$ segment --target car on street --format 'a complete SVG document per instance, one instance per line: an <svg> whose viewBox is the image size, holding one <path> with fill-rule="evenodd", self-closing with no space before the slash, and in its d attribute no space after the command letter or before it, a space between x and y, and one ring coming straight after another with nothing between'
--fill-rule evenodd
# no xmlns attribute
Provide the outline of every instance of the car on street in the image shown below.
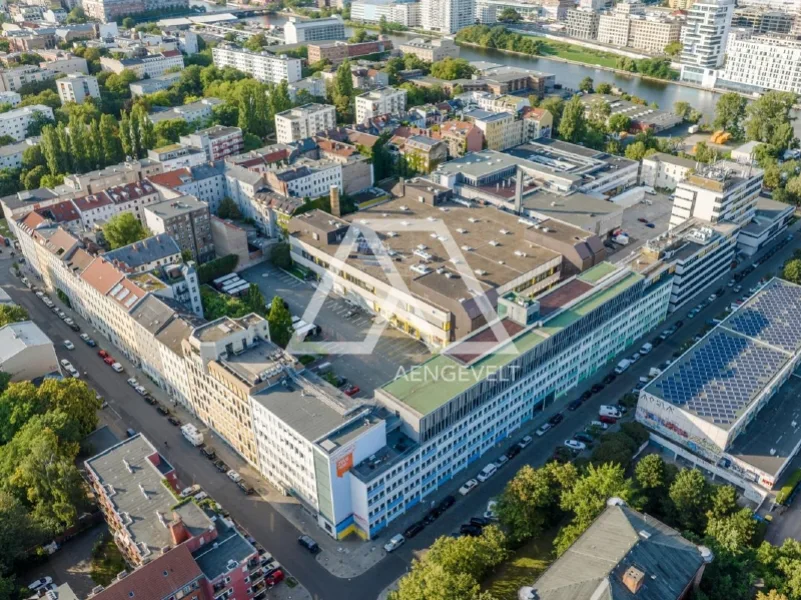
<svg viewBox="0 0 801 600"><path fill-rule="evenodd" d="M359 393L360 387L354 384L348 384L342 388L342 392L348 396L352 397Z"/></svg>
<svg viewBox="0 0 801 600"><path fill-rule="evenodd" d="M404 532L403 535L405 538L410 539L414 537L418 534L423 530L425 526L422 522L418 521L409 526Z"/></svg>
<svg viewBox="0 0 801 600"><path fill-rule="evenodd" d="M319 546L316 541L307 535L303 535L298 538L298 543L312 554L316 554L321 551Z"/></svg>
<svg viewBox="0 0 801 600"><path fill-rule="evenodd" d="M475 525L482 528L491 524L491 519L481 516L477 517L472 517L469 522L473 525Z"/></svg>
<svg viewBox="0 0 801 600"><path fill-rule="evenodd" d="M582 399L580 398L572 401L567 405L567 409L570 411L574 411L578 409L582 404Z"/></svg>
<svg viewBox="0 0 801 600"><path fill-rule="evenodd" d="M106 355L107 356L103 357L103 362L108 365L110 366L116 363L116 361L112 356Z"/></svg>
<svg viewBox="0 0 801 600"><path fill-rule="evenodd" d="M436 508L441 514L443 512L449 508L455 503L456 499L453 495L448 495L440 501Z"/></svg>
<svg viewBox="0 0 801 600"><path fill-rule="evenodd" d="M187 487L182 490L179 495L181 498L185 498L189 496L192 496L196 494L201 490L201 486L197 484Z"/></svg>
<svg viewBox="0 0 801 600"><path fill-rule="evenodd" d="M654 229L656 224L648 222L650 223L646 223L646 227L652 229Z"/></svg>
<svg viewBox="0 0 801 600"><path fill-rule="evenodd" d="M109 356L108 352L102 349L97 351L97 353L99 357L104 358L109 357Z"/></svg>
<svg viewBox="0 0 801 600"><path fill-rule="evenodd" d="M216 455L215 449L209 446L204 446L202 447L201 448L201 453L207 458L211 460L215 459Z"/></svg>
<svg viewBox="0 0 801 600"><path fill-rule="evenodd" d="M498 468L499 468L508 462L509 458L504 454L505 455L501 455L495 462L494 465Z"/></svg>
<svg viewBox="0 0 801 600"><path fill-rule="evenodd" d="M483 515L485 519L490 521L494 521L498 520L496 509L498 501L493 499L488 501L487 508Z"/></svg>
<svg viewBox="0 0 801 600"><path fill-rule="evenodd" d="M240 481L241 479L241 475L237 472L234 470L229 470L226 474L232 481L236 483Z"/></svg>
<svg viewBox="0 0 801 600"><path fill-rule="evenodd" d="M474 479L470 479L463 484L459 489L459 493L464 496L470 492L478 485L478 481Z"/></svg>
<svg viewBox="0 0 801 600"><path fill-rule="evenodd" d="M403 535L397 534L390 539L385 545L384 543L384 548L387 553L391 553L405 543L405 539Z"/></svg>
<svg viewBox="0 0 801 600"><path fill-rule="evenodd" d="M582 451L586 449L586 444L582 442L578 441L574 439L568 439L570 440L565 440L564 445L566 447L576 451Z"/></svg>
<svg viewBox="0 0 801 600"><path fill-rule="evenodd" d="M147 394L147 390L144 386L138 385L134 388L139 395L143 396Z"/></svg>
<svg viewBox="0 0 801 600"><path fill-rule="evenodd" d="M71 341L67 340L64 340L63 345L67 350L74 350L75 346L74 345Z"/></svg>
<svg viewBox="0 0 801 600"><path fill-rule="evenodd" d="M635 352L630 358L629 360L630 360L632 364L637 362L640 358L641 356L639 352Z"/></svg>
<svg viewBox="0 0 801 600"><path fill-rule="evenodd" d="M544 435L552 428L551 424L546 422L537 429L535 433L539 437L540 437Z"/></svg>
<svg viewBox="0 0 801 600"><path fill-rule="evenodd" d="M144 399L149 405L154 406L158 404L157 400L150 395L149 394L145 396L144 395Z"/></svg>
<svg viewBox="0 0 801 600"><path fill-rule="evenodd" d="M163 406L157 403L154 405L156 408L157 412L163 416L168 416L170 413L168 409L167 409Z"/></svg>
<svg viewBox="0 0 801 600"><path fill-rule="evenodd" d="M602 423L611 425L616 423L618 419L608 416L604 415L599 417L599 419Z"/></svg>
<svg viewBox="0 0 801 600"><path fill-rule="evenodd" d="M483 468L478 475L477 478L479 482L484 482L494 475L497 470L495 463L490 463Z"/></svg>
<svg viewBox="0 0 801 600"><path fill-rule="evenodd" d="M244 480L239 480L241 481L236 482L237 486L247 495L252 495L255 493L255 489L251 486Z"/></svg>
<svg viewBox="0 0 801 600"><path fill-rule="evenodd" d="M607 430L609 426L607 423L598 420L594 420L590 422L589 426L592 427L596 427L602 430Z"/></svg>
<svg viewBox="0 0 801 600"><path fill-rule="evenodd" d="M592 436L587 433L583 432L578 432L574 435L574 439L580 442L587 444L592 444L594 440Z"/></svg>
<svg viewBox="0 0 801 600"><path fill-rule="evenodd" d="M119 362L114 362L110 365L112 369L113 370L118 373L122 373L124 370L122 366Z"/></svg>
<svg viewBox="0 0 801 600"><path fill-rule="evenodd" d="M214 463L215 468L219 471L226 474L229 469L227 465L223 462L223 461L219 460Z"/></svg>
<svg viewBox="0 0 801 600"><path fill-rule="evenodd" d="M92 347L96 346L96 344L92 338L87 334L85 333L81 333L79 337L83 341L88 345Z"/></svg>
<svg viewBox="0 0 801 600"><path fill-rule="evenodd" d="M553 426L555 426L562 422L565 416L561 413L556 413L550 418L548 422Z"/></svg>
<svg viewBox="0 0 801 600"><path fill-rule="evenodd" d="M459 534L474 537L480 536L482 532L482 528L475 525L469 524L461 524Z"/></svg>
<svg viewBox="0 0 801 600"><path fill-rule="evenodd" d="M279 568L274 571L265 577L264 582L267 587L271 588L281 582L285 579L285 574L283 570Z"/></svg>
<svg viewBox="0 0 801 600"><path fill-rule="evenodd" d="M517 456L521 451L520 447L518 445L514 445L508 449L505 454L506 458L510 460Z"/></svg>
<svg viewBox="0 0 801 600"><path fill-rule="evenodd" d="M182 424L180 420L174 416L170 415L167 419L168 422L172 425L178 427L180 427Z"/></svg>
<svg viewBox="0 0 801 600"><path fill-rule="evenodd" d="M603 379L603 383L607 385L613 382L616 378L616 374L614 373L610 373Z"/></svg>
<svg viewBox="0 0 801 600"><path fill-rule="evenodd" d="M63 321L74 331L80 331L80 326L76 323L70 318L67 318Z"/></svg>
<svg viewBox="0 0 801 600"><path fill-rule="evenodd" d="M518 443L518 446L522 449L526 448L526 447L532 443L533 439L532 437L527 435L528 436L524 436Z"/></svg>
<svg viewBox="0 0 801 600"><path fill-rule="evenodd" d="M580 401L584 402L590 399L592 395L592 391L588 390L584 392L583 392L580 397Z"/></svg>
<svg viewBox="0 0 801 600"><path fill-rule="evenodd" d="M29 590L34 591L39 589L52 583L53 581L51 577L45 576L31 583L27 586Z"/></svg>
<svg viewBox="0 0 801 600"><path fill-rule="evenodd" d="M136 388L139 384L138 381L134 378L130 378L126 380L129 386Z"/></svg>
<svg viewBox="0 0 801 600"><path fill-rule="evenodd" d="M604 385L596 383L591 388L591 392L594 394L598 393L604 389Z"/></svg>

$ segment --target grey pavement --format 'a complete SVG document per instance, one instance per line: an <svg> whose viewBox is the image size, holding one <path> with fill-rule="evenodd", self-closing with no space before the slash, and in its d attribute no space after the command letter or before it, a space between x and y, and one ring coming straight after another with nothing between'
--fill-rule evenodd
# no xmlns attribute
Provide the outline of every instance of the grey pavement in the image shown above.
<svg viewBox="0 0 801 600"><path fill-rule="evenodd" d="M564 421L556 429L534 442L490 480L465 497L458 497L457 503L437 521L398 550L364 573L346 579L333 574L327 568L342 574L340 568L354 553L340 552L342 561L329 556L328 564L323 563L326 554L335 552L339 542L324 540L325 534L318 528L314 537L326 545L319 562L294 542L300 530L261 495L246 496L181 437L178 429L159 416L124 382L135 370L123 360L127 373L118 375L105 366L96 355L96 350L87 347L3 266L0 270L0 282L16 302L27 308L33 318L53 340L74 339L77 348L71 352L57 346L59 357L67 356L80 370L89 372L89 382L109 401L110 407L104 411L103 420L120 436L129 427L142 431L160 448L166 440L170 448L162 448L184 483L200 483L208 493L230 511L232 517L252 535L304 585L314 599L355 600L375 598L405 572L414 557L437 537L457 529L459 524L484 511L488 500L500 492L519 466L525 463L539 465L547 460L554 448L596 416L598 404L614 402L628 392L648 369L668 359L685 342L703 330L706 321L721 312L736 296L730 292L709 305L693 320L686 320L687 311L728 279L730 274L713 283L665 321L663 328L682 318L686 323L674 337L661 345L574 412L566 412ZM434 494L434 502L457 489L464 480L474 476L484 464L495 459L520 437L530 433L547 418L602 378L614 368L615 360L554 405L549 405L513 439L509 440L486 455L480 464L460 474L460 479ZM211 442L225 461L251 479L259 493L272 500L272 488L262 482L215 436ZM754 286L763 273L776 271L797 245L795 239L742 281L744 289ZM419 507L390 527L378 540L361 545L366 547L378 545L422 516L425 508ZM304 290L298 301L308 293L306 284L284 282L281 293L294 309L291 290ZM656 335L655 331L637 341L630 351L634 352L640 344ZM179 410L182 421L190 421L189 416ZM161 391L151 389L157 397L165 398ZM308 522L300 529L313 528ZM146 378L140 373L135 373L140 380ZM292 499L284 498L283 503L292 503ZM85 322L77 320L86 331ZM101 339L89 329L89 334ZM100 344L111 350L110 344Z"/></svg>

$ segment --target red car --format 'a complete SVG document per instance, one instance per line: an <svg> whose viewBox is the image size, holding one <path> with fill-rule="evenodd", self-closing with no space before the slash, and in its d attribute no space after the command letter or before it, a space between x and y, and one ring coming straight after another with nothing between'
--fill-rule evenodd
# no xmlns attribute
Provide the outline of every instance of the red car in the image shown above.
<svg viewBox="0 0 801 600"><path fill-rule="evenodd" d="M600 417L599 415L599 419L602 423L613 424L614 424L618 421L615 418L603 415L601 415Z"/></svg>
<svg viewBox="0 0 801 600"><path fill-rule="evenodd" d="M101 358L105 358L109 356L107 352L107 351L100 349L97 353Z"/></svg>
<svg viewBox="0 0 801 600"><path fill-rule="evenodd" d="M360 387L353 384L347 384L341 391L350 397L356 396L355 395L360 392Z"/></svg>
<svg viewBox="0 0 801 600"><path fill-rule="evenodd" d="M273 587L279 583L284 580L285 576L284 572L280 569L279 569L265 577L264 582L267 587Z"/></svg>
<svg viewBox="0 0 801 600"><path fill-rule="evenodd" d="M111 365L115 363L116 362L114 358L109 355L107 355L107 356L103 358L104 363L108 365Z"/></svg>

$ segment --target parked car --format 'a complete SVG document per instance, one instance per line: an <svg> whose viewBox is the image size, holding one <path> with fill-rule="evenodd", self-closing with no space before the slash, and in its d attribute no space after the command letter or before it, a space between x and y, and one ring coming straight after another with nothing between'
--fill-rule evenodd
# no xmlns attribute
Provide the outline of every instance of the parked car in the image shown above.
<svg viewBox="0 0 801 600"><path fill-rule="evenodd" d="M504 454L499 457L494 463L495 467L499 468L508 462L509 458Z"/></svg>
<svg viewBox="0 0 801 600"><path fill-rule="evenodd" d="M608 385L609 384L613 382L616 378L616 374L614 373L610 373L603 379L603 383Z"/></svg>
<svg viewBox="0 0 801 600"><path fill-rule="evenodd" d="M537 429L535 433L539 437L543 436L543 435L549 431L552 427L550 424L546 422Z"/></svg>
<svg viewBox="0 0 801 600"><path fill-rule="evenodd" d="M449 508L455 503L456 499L453 495L448 495L440 501L436 508L441 512L443 512Z"/></svg>
<svg viewBox="0 0 801 600"><path fill-rule="evenodd" d="M201 486L197 484L187 487L182 490L179 495L181 498L185 498L189 496L192 496L196 494L201 490Z"/></svg>
<svg viewBox="0 0 801 600"><path fill-rule="evenodd" d="M581 394L580 399L581 403L590 399L592 395L592 393L589 389Z"/></svg>
<svg viewBox="0 0 801 600"><path fill-rule="evenodd" d="M462 524L459 531L461 535L465 535L469 536L474 537L480 536L482 532L481 528L475 525L469 524Z"/></svg>
<svg viewBox="0 0 801 600"><path fill-rule="evenodd" d="M529 444L530 445L533 440L532 436L528 436L524 436L518 443L518 446L522 449L526 448Z"/></svg>
<svg viewBox="0 0 801 600"><path fill-rule="evenodd" d="M114 371L118 373L121 373L125 370L119 362L113 362L110 366Z"/></svg>
<svg viewBox="0 0 801 600"><path fill-rule="evenodd" d="M487 508L483 516L490 521L494 521L498 520L498 517L496 511L497 504L497 500L492 500L488 501Z"/></svg>
<svg viewBox="0 0 801 600"><path fill-rule="evenodd" d="M74 345L71 341L67 340L64 340L63 345L67 350L74 350L75 346Z"/></svg>
<svg viewBox="0 0 801 600"><path fill-rule="evenodd" d="M99 357L104 358L109 357L109 354L104 350L102 349L97 352L97 353Z"/></svg>
<svg viewBox="0 0 801 600"><path fill-rule="evenodd" d="M574 439L565 440L564 445L569 448L576 451L582 451L586 449L586 444L582 442L578 441Z"/></svg>
<svg viewBox="0 0 801 600"><path fill-rule="evenodd" d="M229 470L226 474L233 482L237 483L242 479L240 474L239 474L234 470Z"/></svg>
<svg viewBox="0 0 801 600"><path fill-rule="evenodd" d="M482 528L491 524L491 520L487 518L483 517L472 517L470 520L470 524L478 526Z"/></svg>
<svg viewBox="0 0 801 600"><path fill-rule="evenodd" d="M214 465L219 472L226 473L229 469L228 467L223 461L219 460L214 463Z"/></svg>
<svg viewBox="0 0 801 600"><path fill-rule="evenodd" d="M578 409L582 404L582 399L576 399L572 401L567 405L567 409L570 411L574 411Z"/></svg>
<svg viewBox="0 0 801 600"><path fill-rule="evenodd" d="M48 576L45 576L29 584L28 587L29 590L34 591L38 590L38 589L50 584L53 582L52 578Z"/></svg>
<svg viewBox="0 0 801 600"><path fill-rule="evenodd" d="M464 496L470 492L478 485L478 481L474 479L470 479L463 484L459 489L459 493Z"/></svg>
<svg viewBox="0 0 801 600"><path fill-rule="evenodd" d="M479 482L484 482L488 480L492 475L494 475L497 470L496 464L490 463L484 467L478 475L477 478Z"/></svg>
<svg viewBox="0 0 801 600"><path fill-rule="evenodd" d="M252 495L255 493L255 489L248 484L245 480L241 480L236 482L238 487L247 495Z"/></svg>
<svg viewBox="0 0 801 600"><path fill-rule="evenodd" d="M74 331L80 331L80 326L71 319L67 318L63 321Z"/></svg>
<svg viewBox="0 0 801 600"><path fill-rule="evenodd" d="M147 390L144 386L138 385L135 388L135 390L138 394L143 396L147 394Z"/></svg>
<svg viewBox="0 0 801 600"><path fill-rule="evenodd" d="M171 412L163 406L157 403L154 405L156 408L157 412L163 416L168 416Z"/></svg>
<svg viewBox="0 0 801 600"><path fill-rule="evenodd" d="M602 421L598 420L594 420L590 422L590 426L593 427L597 427L603 430L607 430L609 426L608 424Z"/></svg>
<svg viewBox="0 0 801 600"><path fill-rule="evenodd" d="M179 428L182 424L180 420L174 416L170 415L167 419L170 424Z"/></svg>
<svg viewBox="0 0 801 600"><path fill-rule="evenodd" d="M298 538L298 543L312 554L316 554L321 551L319 546L316 541L307 535L303 535Z"/></svg>
<svg viewBox="0 0 801 600"><path fill-rule="evenodd" d="M609 424L614 424L618 421L617 420L616 418L604 415L599 417L599 419L602 423Z"/></svg>
<svg viewBox="0 0 801 600"><path fill-rule="evenodd" d="M360 391L360 387L354 384L348 384L342 388L343 393L351 397L355 396Z"/></svg>
<svg viewBox="0 0 801 600"><path fill-rule="evenodd" d="M404 532L403 535L405 538L410 539L414 537L418 534L424 529L424 525L422 522L418 521L409 526Z"/></svg>
<svg viewBox="0 0 801 600"><path fill-rule="evenodd" d="M561 413L556 413L550 418L548 422L553 426L555 426L562 422L565 416Z"/></svg>
<svg viewBox="0 0 801 600"><path fill-rule="evenodd" d="M201 453L207 458L211 460L212 460L216 457L216 453L213 447L208 446L205 446L201 447Z"/></svg>
<svg viewBox="0 0 801 600"><path fill-rule="evenodd" d="M108 365L110 366L116 363L116 360L112 357L107 355L103 358L103 362Z"/></svg>
<svg viewBox="0 0 801 600"><path fill-rule="evenodd" d="M515 457L519 454L521 450L519 446L518 445L514 445L507 450L505 454L506 458L509 460L513 459Z"/></svg>
<svg viewBox="0 0 801 600"><path fill-rule="evenodd" d="M384 548L387 553L391 553L405 543L405 539L403 535L397 534L390 539L385 545L384 543Z"/></svg>
<svg viewBox="0 0 801 600"><path fill-rule="evenodd" d="M126 430L126 434L128 438L133 437L135 434L136 436L136 432L133 428L129 428Z"/></svg>
<svg viewBox="0 0 801 600"><path fill-rule="evenodd" d="M136 379L132 377L132 378L127 379L127 383L132 387L136 388L139 384L137 380Z"/></svg>
<svg viewBox="0 0 801 600"><path fill-rule="evenodd" d="M594 394L598 393L604 389L604 385L603 384L595 383L591 388L591 392Z"/></svg>
<svg viewBox="0 0 801 600"><path fill-rule="evenodd" d="M285 572L281 569L277 569L265 577L264 582L266 586L270 588L273 587L285 579Z"/></svg>
<svg viewBox="0 0 801 600"><path fill-rule="evenodd" d="M574 439L580 442L587 444L592 444L594 440L592 436L587 433L583 432L578 432L574 435Z"/></svg>

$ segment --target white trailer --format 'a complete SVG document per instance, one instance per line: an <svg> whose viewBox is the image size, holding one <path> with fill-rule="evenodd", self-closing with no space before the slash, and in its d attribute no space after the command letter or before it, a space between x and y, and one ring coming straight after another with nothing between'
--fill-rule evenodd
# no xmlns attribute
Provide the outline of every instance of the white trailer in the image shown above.
<svg viewBox="0 0 801 600"><path fill-rule="evenodd" d="M196 447L202 445L204 439L202 434L194 425L190 424L186 424L181 427L181 431L184 437L191 443Z"/></svg>

